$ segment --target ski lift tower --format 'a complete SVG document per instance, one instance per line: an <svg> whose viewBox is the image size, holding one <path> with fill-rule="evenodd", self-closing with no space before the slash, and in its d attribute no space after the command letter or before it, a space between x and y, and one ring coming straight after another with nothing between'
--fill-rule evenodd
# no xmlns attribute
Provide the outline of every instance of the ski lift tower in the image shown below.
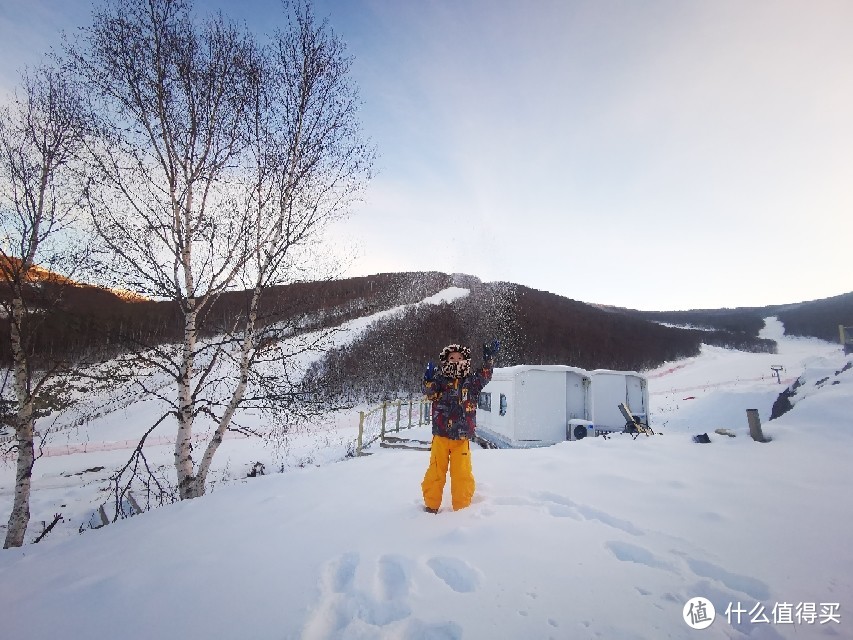
<svg viewBox="0 0 853 640"><path fill-rule="evenodd" d="M785 368L781 365L771 365L771 367L770 367L777 379L777 383L781 384L781 379L780 372Z"/></svg>

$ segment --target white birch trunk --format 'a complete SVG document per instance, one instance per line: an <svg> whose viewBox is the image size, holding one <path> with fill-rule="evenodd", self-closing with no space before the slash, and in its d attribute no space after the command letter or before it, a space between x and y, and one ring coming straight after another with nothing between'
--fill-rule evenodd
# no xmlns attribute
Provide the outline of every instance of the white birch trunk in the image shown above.
<svg viewBox="0 0 853 640"><path fill-rule="evenodd" d="M194 404L192 396L192 382L194 371L194 358L197 338L196 325L196 311L191 311L186 314L185 322L184 343L178 381L178 427L174 453L180 498L185 499L197 497L194 475L194 468L192 456L192 443L194 414Z"/></svg>
<svg viewBox="0 0 853 640"><path fill-rule="evenodd" d="M245 328L241 350L239 378L238 383L220 420L213 436L207 446L199 467L196 479L198 495L203 495L205 482L214 456L223 439L225 432L230 424L234 414L242 401L248 384L252 353L254 346L254 335L261 290L256 288L253 295Z"/></svg>
<svg viewBox="0 0 853 640"><path fill-rule="evenodd" d="M34 431L33 402L28 387L28 365L21 341L20 329L24 314L22 299L17 296L13 302L13 314L10 333L14 365L14 382L18 405L16 418L17 456L15 491L12 510L10 514L4 548L23 546L24 538L30 517L29 502L31 490L31 481L34 462Z"/></svg>
<svg viewBox="0 0 853 640"><path fill-rule="evenodd" d="M191 215L193 203L193 189L188 187L183 208L179 205L174 193L172 194L174 222L177 238L183 238L180 256L180 267L183 271L184 285L186 290L184 340L179 370L178 387L178 429L174 453L180 499L190 499L203 494L197 492L192 455L192 444L194 413L194 403L192 387L195 370L195 358L197 338L197 320L198 314L192 260L192 240L190 234L192 223Z"/></svg>

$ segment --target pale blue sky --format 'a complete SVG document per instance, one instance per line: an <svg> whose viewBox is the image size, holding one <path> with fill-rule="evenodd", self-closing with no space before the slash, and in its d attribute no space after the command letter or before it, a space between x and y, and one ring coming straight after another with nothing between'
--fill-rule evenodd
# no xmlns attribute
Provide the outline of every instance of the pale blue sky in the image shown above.
<svg viewBox="0 0 853 640"><path fill-rule="evenodd" d="M487 281L508 280L583 301L644 309L671 309L752 306L815 299L853 290L853 37L853 1L758 0L587 0L316 0L315 8L347 43L364 104L363 127L378 149L377 174L355 216L334 230L337 246L357 252L348 276L407 269L470 273ZM89 0L5 0L0 6L0 83L7 91L16 81L16 70L59 41L57 33L88 21ZM260 32L275 27L282 15L276 0L204 0L197 8L221 8Z"/></svg>

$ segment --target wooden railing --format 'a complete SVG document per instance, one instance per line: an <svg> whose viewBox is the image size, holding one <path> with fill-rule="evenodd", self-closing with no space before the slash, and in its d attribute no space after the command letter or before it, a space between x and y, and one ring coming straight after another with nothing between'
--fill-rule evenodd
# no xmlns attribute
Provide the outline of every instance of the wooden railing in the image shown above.
<svg viewBox="0 0 853 640"><path fill-rule="evenodd" d="M359 412L359 428L356 449L356 456L364 455L364 450L379 439L381 447L386 445L391 438L390 434L430 424L430 411L431 403L424 398L417 399L384 401L371 409Z"/></svg>

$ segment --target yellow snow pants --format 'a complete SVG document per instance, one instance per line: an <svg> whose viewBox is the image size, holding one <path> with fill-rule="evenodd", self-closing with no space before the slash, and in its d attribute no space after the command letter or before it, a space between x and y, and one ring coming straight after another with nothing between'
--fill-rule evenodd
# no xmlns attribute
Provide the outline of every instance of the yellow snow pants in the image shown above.
<svg viewBox="0 0 853 640"><path fill-rule="evenodd" d="M438 510L441 504L448 468L450 472L452 504L454 510L458 510L469 506L475 490L475 481L473 476L470 451L470 444L467 439L455 440L440 436L433 436L431 447L430 462L422 483L422 489L425 506L431 509Z"/></svg>

